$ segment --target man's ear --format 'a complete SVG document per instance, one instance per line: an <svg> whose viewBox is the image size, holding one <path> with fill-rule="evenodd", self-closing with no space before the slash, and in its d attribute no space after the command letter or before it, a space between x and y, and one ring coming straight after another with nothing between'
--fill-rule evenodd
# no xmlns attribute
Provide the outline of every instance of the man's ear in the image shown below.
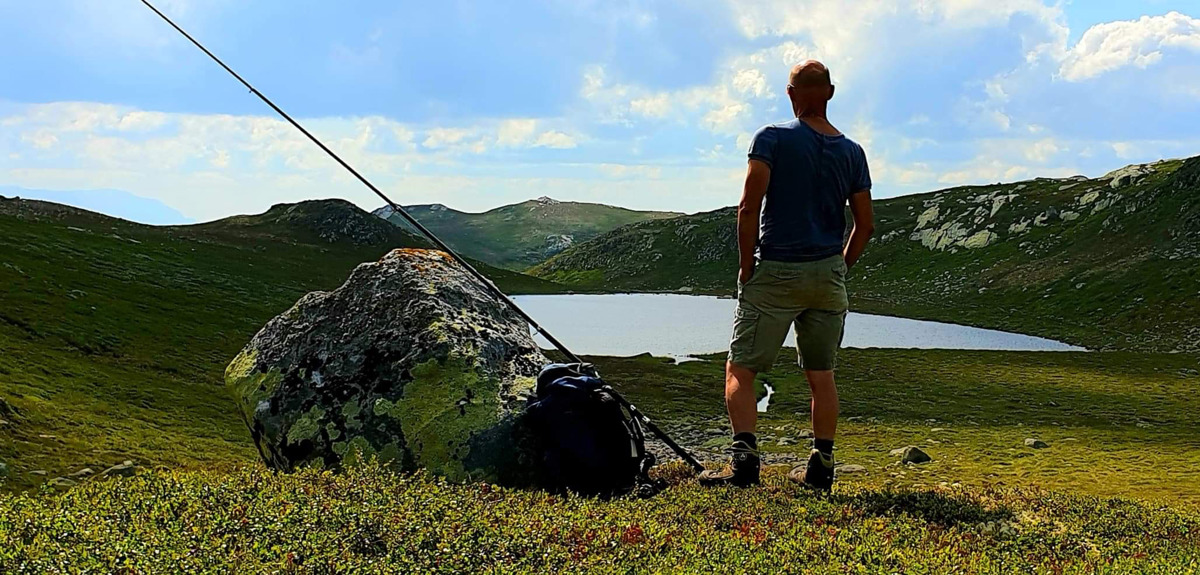
<svg viewBox="0 0 1200 575"><path fill-rule="evenodd" d="M835 92L835 86L831 84L829 89L829 93L828 100L832 100L833 97Z"/></svg>

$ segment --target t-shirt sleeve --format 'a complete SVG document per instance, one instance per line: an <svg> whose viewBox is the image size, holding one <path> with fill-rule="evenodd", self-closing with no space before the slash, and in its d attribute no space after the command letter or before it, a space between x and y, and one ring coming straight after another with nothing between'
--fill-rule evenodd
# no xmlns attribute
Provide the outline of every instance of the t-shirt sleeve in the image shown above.
<svg viewBox="0 0 1200 575"><path fill-rule="evenodd" d="M855 181L851 194L853 194L871 190L872 186L872 182L869 168L865 153L860 146L858 149L859 165L858 175Z"/></svg>
<svg viewBox="0 0 1200 575"><path fill-rule="evenodd" d="M777 135L770 125L761 128L753 135L748 153L749 159L759 160L773 168Z"/></svg>

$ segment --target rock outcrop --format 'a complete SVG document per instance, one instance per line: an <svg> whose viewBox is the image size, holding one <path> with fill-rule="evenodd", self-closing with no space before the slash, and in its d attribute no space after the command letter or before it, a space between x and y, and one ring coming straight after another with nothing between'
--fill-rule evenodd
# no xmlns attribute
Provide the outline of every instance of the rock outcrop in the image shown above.
<svg viewBox="0 0 1200 575"><path fill-rule="evenodd" d="M242 414L266 463L275 469L288 470L307 464L335 468L375 456L403 470L424 468L453 480L481 479L511 483L524 481L526 456L519 415L541 366L547 362L520 317L441 251L405 249L393 251L378 262L358 265L344 285L333 291L310 293L264 327L228 367L225 381L234 390Z"/></svg>

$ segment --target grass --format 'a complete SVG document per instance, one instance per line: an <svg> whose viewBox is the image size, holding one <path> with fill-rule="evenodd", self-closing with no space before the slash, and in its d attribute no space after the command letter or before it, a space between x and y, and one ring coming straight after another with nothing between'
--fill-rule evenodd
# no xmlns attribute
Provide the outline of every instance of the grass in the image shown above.
<svg viewBox="0 0 1200 575"><path fill-rule="evenodd" d="M1125 501L1039 491L984 488L905 490L850 487L827 498L790 485L779 473L769 473L761 489L701 489L678 465L659 470L672 486L655 498L604 501L474 484L453 486L422 474L404 475L369 466L338 475L311 471L288 475L247 468L230 473L157 471L125 479L92 482L62 494L0 495L0 571L11 573L81 572L296 573L763 573L1184 573L1200 568L1200 515Z"/></svg>
<svg viewBox="0 0 1200 575"><path fill-rule="evenodd" d="M926 350L850 349L841 352L838 380L842 406L836 453L841 462L866 466L866 474L846 475L841 479L868 486L936 487L945 485L1035 487L1102 496L1133 497L1169 505L1200 505L1200 394L1200 374L1196 356L1117 353L1005 352ZM633 358L594 358L605 377L642 409L662 420L673 432L685 438L705 428L725 428L722 399L723 357L674 365L669 360L642 356ZM785 350L775 370L763 378L776 389L767 414L760 414L761 449L774 454L808 455L806 442L780 447L777 437L799 438L802 430L809 429L809 394L805 381ZM909 445L921 447L935 459L927 465L898 466L890 450ZM1049 449L1029 449L1023 443L1029 437L1048 442ZM723 448L726 436L715 440Z"/></svg>

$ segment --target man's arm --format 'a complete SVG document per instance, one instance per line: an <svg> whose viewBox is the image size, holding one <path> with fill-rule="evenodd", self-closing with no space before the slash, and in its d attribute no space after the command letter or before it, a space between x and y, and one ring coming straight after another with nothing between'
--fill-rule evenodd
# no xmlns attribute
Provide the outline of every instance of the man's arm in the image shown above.
<svg viewBox="0 0 1200 575"><path fill-rule="evenodd" d="M749 281L753 273L755 263L754 254L759 235L760 218L763 200L769 184L771 168L767 163L752 158L748 163L748 169L742 196L738 206L737 217L739 256L739 282L744 283Z"/></svg>
<svg viewBox="0 0 1200 575"><path fill-rule="evenodd" d="M847 267L853 267L862 254L875 230L870 190L866 189L853 194L849 197L849 204L853 218L853 228L843 254Z"/></svg>

